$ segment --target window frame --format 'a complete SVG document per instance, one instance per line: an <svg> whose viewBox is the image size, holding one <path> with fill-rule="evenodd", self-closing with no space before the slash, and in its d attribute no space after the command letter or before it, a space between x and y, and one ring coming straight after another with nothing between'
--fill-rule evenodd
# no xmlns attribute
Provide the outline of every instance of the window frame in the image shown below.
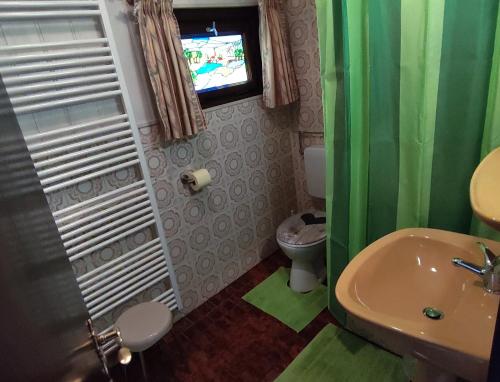
<svg viewBox="0 0 500 382"><path fill-rule="evenodd" d="M221 8L173 9L178 22L181 36L197 35L204 36L213 36L204 29L215 21L217 30L221 35L228 34L241 34L243 38L245 57L249 70L250 79L246 83L206 92L197 93L201 104L204 109L262 94L262 63L260 54L259 31L259 14L257 5L252 7Z"/></svg>

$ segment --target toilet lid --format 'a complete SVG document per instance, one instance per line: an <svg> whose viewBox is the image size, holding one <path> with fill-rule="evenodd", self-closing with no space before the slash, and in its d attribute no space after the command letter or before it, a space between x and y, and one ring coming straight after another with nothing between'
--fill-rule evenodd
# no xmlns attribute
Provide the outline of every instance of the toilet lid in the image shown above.
<svg viewBox="0 0 500 382"><path fill-rule="evenodd" d="M136 305L128 309L120 315L115 325L120 331L123 346L127 347L133 352L139 352L145 350L153 345L171 329L173 318L171 312L167 306L158 302L144 302Z"/></svg>
<svg viewBox="0 0 500 382"><path fill-rule="evenodd" d="M307 225L301 218L304 214L312 214L316 217L324 217L326 216L324 212L315 210L308 210L292 216L288 218L278 227L277 234L277 240L284 243L292 245L308 245L325 239L326 235L326 224L311 224Z"/></svg>

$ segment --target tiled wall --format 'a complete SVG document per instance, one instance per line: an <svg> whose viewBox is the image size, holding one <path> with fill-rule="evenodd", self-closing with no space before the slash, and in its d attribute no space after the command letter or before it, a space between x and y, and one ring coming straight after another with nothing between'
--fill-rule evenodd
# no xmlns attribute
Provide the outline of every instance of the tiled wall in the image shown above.
<svg viewBox="0 0 500 382"><path fill-rule="evenodd" d="M293 61L300 92L300 101L292 114L293 118L294 130L318 132L323 132L323 126L322 93L320 79L320 71L315 0L286 0L285 7L287 15ZM313 206L313 201L306 192L303 156L299 152L299 139L297 134L292 134L293 152L298 208L302 210ZM304 135L302 144L304 148L310 145L323 143L322 137L317 135Z"/></svg>
<svg viewBox="0 0 500 382"><path fill-rule="evenodd" d="M289 23L291 46L301 97L300 104L272 111L264 109L258 97L212 109L206 112L209 129L192 139L177 142L162 150L159 144L155 126L143 127L141 131L169 247L186 312L190 311L229 284L277 248L275 237L276 228L291 212L307 208L313 204L305 189L303 157L300 153L297 130L323 132L323 123L315 6L313 0L288 0L285 4ZM191 195L180 181L180 175L185 169L208 168L214 180L211 185L199 193ZM322 139L314 136L304 136L303 146L322 143Z"/></svg>
<svg viewBox="0 0 500 382"><path fill-rule="evenodd" d="M177 142L165 148L159 147L156 126L150 124L140 130L148 160L169 247L186 312L190 311L235 279L277 248L274 238L276 228L292 211L309 206L311 202L304 190L303 159L299 152L296 129L322 131L321 97L314 4L314 0L288 0L286 4L290 27L292 51L301 93L300 105L273 111L264 109L258 97L208 110L206 114L210 128L193 139ZM105 101L69 108L60 113L44 112L25 116L19 120L25 134L38 132L41 125L57 128L81 122L94 113L106 115L115 113L116 105ZM50 195L49 201L53 210L90 198L98 193L132 182L136 179L137 169L130 168ZM153 233L145 230L73 263L75 274L81 275L144 243ZM129 48L124 58L136 57L137 61L126 61L139 72L144 72L135 23L118 11L112 14L113 26L125 24L130 34ZM192 195L180 182L180 172L190 169L208 168L214 180L211 185L199 193ZM165 283L159 283L115 309L96 323L101 329L112 324L124 309L139 302L153 298L170 286ZM70 34L58 36L63 40L92 36L96 27L93 23L73 25L59 25ZM44 41L43 27L33 33L33 41ZM146 90L141 104L155 104ZM145 118L151 113L135 109L136 114ZM108 4L124 6L122 1L112 0ZM119 37L126 40L126 33L118 31ZM18 38L14 30L11 38ZM52 34L50 25L47 29Z"/></svg>
<svg viewBox="0 0 500 382"><path fill-rule="evenodd" d="M290 127L291 122L289 109L271 111L264 109L259 96L229 105L211 109L207 112L208 130L191 139L175 142L164 149L159 145L156 126L143 127L141 133L169 247L184 305L184 312L188 312L219 291L277 249L275 234L277 226L297 207L293 166ZM180 174L186 169L208 168L214 181L200 192L192 194L180 181Z"/></svg>

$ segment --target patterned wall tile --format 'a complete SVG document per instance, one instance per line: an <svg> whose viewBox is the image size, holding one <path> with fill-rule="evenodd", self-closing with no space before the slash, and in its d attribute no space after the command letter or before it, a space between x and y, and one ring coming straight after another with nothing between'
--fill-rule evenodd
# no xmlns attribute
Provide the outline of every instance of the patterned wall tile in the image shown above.
<svg viewBox="0 0 500 382"><path fill-rule="evenodd" d="M302 98L298 106L266 111L260 99L253 98L209 110L206 114L209 129L188 140L179 140L162 149L158 126L141 126L140 134L174 268L184 306L184 312L190 311L278 248L274 237L277 226L304 198L303 168L295 141L294 129L322 129L321 110L321 91L319 87L319 57L317 48L313 0L287 0L287 16L289 20L293 60L297 74ZM114 100L90 103L84 108L73 106L61 111L42 112L24 116L21 122L24 131L33 133L45 125L47 129L59 128L87 121L91 113L106 117L124 111ZM139 168L133 167L50 194L48 199L53 210L58 210L134 182L140 179ZM76 275L80 275L106 263L135 248L154 236L150 228L144 230L82 258L72 264ZM128 307L144 300L153 298L169 288L169 281L157 284L119 306L96 323L99 328L107 327ZM202 168L208 169L213 179L213 184L195 195L180 181L180 175L184 170ZM87 36L99 35L93 32Z"/></svg>
<svg viewBox="0 0 500 382"><path fill-rule="evenodd" d="M168 245L169 249L170 256L173 264L175 266L184 262L186 258L188 250L188 245L185 239L181 238L175 238L177 239L170 240Z"/></svg>
<svg viewBox="0 0 500 382"><path fill-rule="evenodd" d="M193 289L189 289L187 290L183 290L181 293L181 297L183 304L185 313L189 312L194 309L201 304L204 300L203 301L201 297L197 290Z"/></svg>
<svg viewBox="0 0 500 382"><path fill-rule="evenodd" d="M253 98L207 111L208 130L189 140L181 140L170 144L165 148L160 148L157 137L148 137L156 128L144 127L140 132L151 167L165 159L165 171L151 168L151 174L175 272L185 307L184 312L189 312L249 269L277 248L274 237L277 227L290 211L297 209L292 156L291 108L267 111L259 99ZM182 171L207 168L212 177L212 184L199 192L194 194L179 181ZM283 192L290 194L284 199Z"/></svg>
<svg viewBox="0 0 500 382"><path fill-rule="evenodd" d="M209 191L208 204L208 208L212 213L216 213L224 211L227 207L228 203L228 198L227 191L222 188L214 188Z"/></svg>
<svg viewBox="0 0 500 382"><path fill-rule="evenodd" d="M236 152L230 152L230 153L226 155L224 162L224 168L227 175L232 176L236 176L240 174L241 174L243 166L244 166L244 161L243 157L239 152L235 151ZM229 147L232 148L232 146Z"/></svg>
<svg viewBox="0 0 500 382"><path fill-rule="evenodd" d="M218 140L216 135L212 131L208 131L204 134L197 135L196 142L196 147L199 154L204 158L211 158L217 150L218 144Z"/></svg>
<svg viewBox="0 0 500 382"><path fill-rule="evenodd" d="M318 39L315 0L286 0L285 6L290 34L290 38L294 69L296 73L300 94L300 100L297 106L296 114L292 114L294 130L323 132L323 116ZM313 207L313 201L306 191L303 157L299 152L298 136L294 135L291 140L292 146L291 152L293 156L293 168L295 172L295 185L299 210ZM303 148L313 144L323 144L322 139L315 138L314 142L306 138L303 143Z"/></svg>
<svg viewBox="0 0 500 382"><path fill-rule="evenodd" d="M171 163L178 167L183 168L190 164L194 154L194 149L192 143L186 140L181 140L175 142L169 146L169 158Z"/></svg>
<svg viewBox="0 0 500 382"><path fill-rule="evenodd" d="M223 265L222 273L222 277L223 283L226 287L228 285L235 280L241 275L241 272L238 261L231 261L226 264Z"/></svg>
<svg viewBox="0 0 500 382"><path fill-rule="evenodd" d="M248 249L241 252L240 259L240 268L242 272L246 272L254 266L260 261L258 248L254 248L252 247Z"/></svg>
<svg viewBox="0 0 500 382"><path fill-rule="evenodd" d="M278 248L275 238L276 227L292 212L310 207L312 203L306 192L303 159L299 152L298 138L295 130L322 131L323 127L318 50L314 0L287 0L286 5L294 67L296 71L301 98L298 105L266 111L260 99L254 98L207 110L206 116L209 129L188 140L179 140L162 149L158 126L142 126L140 133L175 273L186 313L195 308ZM54 210L94 197L98 194L136 181L139 177L138 168L131 168L50 195L50 204ZM73 263L75 274L81 274L108 262L143 243L153 235L151 231L145 230ZM169 288L168 282L161 282L120 306L101 319L98 325L106 328L126 308L143 300L153 298ZM182 171L207 168L213 180L211 185L198 193L193 193L179 180ZM303 142L305 146L318 142L310 139Z"/></svg>
<svg viewBox="0 0 500 382"><path fill-rule="evenodd" d="M276 227L292 212L309 207L312 203L306 192L303 159L299 152L298 137L294 130L323 131L323 126L315 6L313 0L286 0L286 6L293 60L301 96L299 104L292 107L266 110L260 99L254 98L211 109L205 113L209 129L188 140L178 140L161 149L158 126L145 126L140 129L141 136L176 276L186 313L192 310L277 249L275 238ZM192 193L180 180L181 172L206 167L212 176L212 184L198 193ZM67 198L91 198L93 190L100 185L89 185L86 190L53 195L51 203L61 208L68 203ZM106 180L107 187L130 182L135 173L123 173ZM108 261L116 256L117 248L108 248L95 255L99 261ZM75 262L74 268L90 268L93 261ZM146 291L150 294L161 293L165 285ZM135 241L128 245L137 245L142 239L136 236ZM308 139L304 146L314 143Z"/></svg>
<svg viewBox="0 0 500 382"><path fill-rule="evenodd" d="M219 276L215 274L211 274L202 281L201 288L201 294L203 299L206 300L208 299L217 293L221 288L221 283L220 278Z"/></svg>
<svg viewBox="0 0 500 382"><path fill-rule="evenodd" d="M276 227L293 212L312 206L313 202L306 193L303 157L299 153L297 130L323 131L323 124L316 19L314 0L285 0L294 67L296 71L301 99L297 105L268 111L264 108L261 99L253 98L211 109L205 113L209 129L188 140L179 140L161 149L158 126L144 126L140 131L176 276L186 313L197 307L278 248L275 238ZM180 180L181 172L207 167L213 179L212 184L200 192L192 193ZM131 182L136 176L132 173L111 176L104 187ZM108 261L116 256L117 248L107 248L98 255L98 261ZM149 295L159 294L167 287L161 284L146 291ZM134 246L144 240L140 235L123 244ZM321 143L317 138L304 139L303 146ZM91 260L74 266L88 268L94 266ZM54 203L65 204L65 197L55 197ZM97 186L90 186L89 192ZM140 301L139 297L131 303Z"/></svg>
<svg viewBox="0 0 500 382"><path fill-rule="evenodd" d="M155 192L156 200L159 208L163 210L168 208L172 205L174 197L174 188L171 183L163 179L160 179L153 183L153 187Z"/></svg>
<svg viewBox="0 0 500 382"><path fill-rule="evenodd" d="M216 264L216 256L214 252L209 250L205 250L207 251L200 252L197 256L195 260L196 274L203 277L213 274Z"/></svg>

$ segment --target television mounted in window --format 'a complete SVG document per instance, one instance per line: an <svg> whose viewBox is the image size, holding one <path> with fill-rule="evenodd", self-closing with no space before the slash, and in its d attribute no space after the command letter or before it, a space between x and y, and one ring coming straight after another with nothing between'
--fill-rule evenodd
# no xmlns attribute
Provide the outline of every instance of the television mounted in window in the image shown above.
<svg viewBox="0 0 500 382"><path fill-rule="evenodd" d="M188 62L195 89L199 93L203 93L222 89L228 87L241 85L247 83L251 77L244 53L243 44L243 36L239 34L219 35L217 36L209 36L203 37L199 35L195 35L191 37L185 36L182 37L182 42L184 54Z"/></svg>
<svg viewBox="0 0 500 382"><path fill-rule="evenodd" d="M203 108L219 105L256 95L262 94L262 73L258 32L258 7L243 7L237 8L176 9L175 13L179 24L184 55L188 63L195 88Z"/></svg>

